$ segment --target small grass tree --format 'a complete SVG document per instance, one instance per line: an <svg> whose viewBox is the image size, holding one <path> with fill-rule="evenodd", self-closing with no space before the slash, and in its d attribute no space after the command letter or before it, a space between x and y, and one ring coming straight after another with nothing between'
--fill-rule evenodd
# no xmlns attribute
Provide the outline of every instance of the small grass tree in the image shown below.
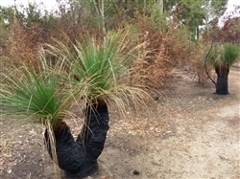
<svg viewBox="0 0 240 179"><path fill-rule="evenodd" d="M18 115L20 121L21 120L30 119L34 122L40 123L45 125L48 132L50 134L48 140L54 150L51 151L51 156L56 163L58 162L55 145L54 133L57 131L61 131L64 118L69 114L69 110L72 105L73 98L70 91L66 91L65 89L60 87L60 75L57 75L57 71L54 70L51 65L47 64L46 59L42 56L39 66L39 69L31 68L30 66L23 63L22 64L6 66L1 72L1 78L2 80L0 92L0 105L2 109L1 112L7 115ZM59 163L61 168L62 163ZM63 71L59 68L58 70Z"/></svg>
<svg viewBox="0 0 240 179"><path fill-rule="evenodd" d="M222 95L226 95L229 94L228 87L228 75L230 70L230 66L240 60L239 56L240 54L240 47L237 45L229 43L225 43L227 44L217 46L212 48L212 49L207 57L208 61L214 66L215 71L217 75L217 82L215 83L216 89L216 94Z"/></svg>

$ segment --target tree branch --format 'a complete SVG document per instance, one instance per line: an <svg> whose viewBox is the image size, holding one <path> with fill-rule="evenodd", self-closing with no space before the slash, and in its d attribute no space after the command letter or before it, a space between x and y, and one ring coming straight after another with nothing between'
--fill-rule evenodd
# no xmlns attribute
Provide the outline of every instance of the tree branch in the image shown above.
<svg viewBox="0 0 240 179"><path fill-rule="evenodd" d="M214 42L214 38L211 43L210 49L209 50L205 57L205 61L204 64L206 74L209 79L213 82L216 87L217 84L216 83L211 77L208 72L207 67L207 60L210 53L213 47Z"/></svg>

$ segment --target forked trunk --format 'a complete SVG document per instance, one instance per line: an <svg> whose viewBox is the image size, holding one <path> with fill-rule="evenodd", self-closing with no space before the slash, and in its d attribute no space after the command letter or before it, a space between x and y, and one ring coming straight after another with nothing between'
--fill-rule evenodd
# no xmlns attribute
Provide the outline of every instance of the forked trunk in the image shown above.
<svg viewBox="0 0 240 179"><path fill-rule="evenodd" d="M109 128L108 122L109 122L108 110L105 101L100 103L96 103L89 106L85 109L85 123L81 133L78 136L77 140L75 142L69 128L65 122L61 123L62 127L57 130L54 130L57 156L58 162L59 167L71 175L76 175L79 177L84 177L89 175L95 172L98 168L97 162L97 158L99 157L102 152L106 138L107 132ZM50 147L49 136L47 130L45 132L45 137L47 148L51 158L52 158L51 145Z"/></svg>
<svg viewBox="0 0 240 179"><path fill-rule="evenodd" d="M104 147L105 142L107 134L107 132L109 128L108 121L109 123L109 118L107 105L105 102L101 101L97 101L97 102L90 105L87 105L87 107L84 112L85 112L85 123L82 131L79 135L76 142L81 144L82 142L85 147L88 160L92 161L96 161L97 159L101 154Z"/></svg>
<svg viewBox="0 0 240 179"><path fill-rule="evenodd" d="M77 173L80 171L83 164L85 160L85 154L83 146L80 145L76 143L71 133L70 129L65 122L61 122L62 127L54 130L54 134L55 140L57 158L59 167L68 173L73 173L71 174ZM52 149L49 138L49 133L46 129L45 132L45 139L47 146L48 152L50 156L52 159L56 156L52 156L54 155L54 151L50 150Z"/></svg>
<svg viewBox="0 0 240 179"><path fill-rule="evenodd" d="M216 92L216 94L221 95L227 95L229 93L228 90L228 78L229 70L229 66L218 66L214 68L216 69L215 70L217 74Z"/></svg>

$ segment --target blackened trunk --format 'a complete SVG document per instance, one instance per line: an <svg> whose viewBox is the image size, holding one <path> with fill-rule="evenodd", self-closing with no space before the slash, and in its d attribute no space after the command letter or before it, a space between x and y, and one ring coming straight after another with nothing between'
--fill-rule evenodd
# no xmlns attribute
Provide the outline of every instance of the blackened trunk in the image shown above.
<svg viewBox="0 0 240 179"><path fill-rule="evenodd" d="M69 173L77 173L81 168L85 159L85 154L82 146L78 145L75 141L70 131L70 129L67 125L67 124L63 122L62 127L57 130L54 130L55 140L56 146L56 150L58 162L59 167L65 171ZM45 139L50 157L53 158L52 156L52 152L49 137L48 131L46 129L45 134Z"/></svg>
<svg viewBox="0 0 240 179"><path fill-rule="evenodd" d="M229 93L228 90L228 78L229 70L229 66L219 66L215 68L215 70L217 74L216 92L216 94L221 95L227 95Z"/></svg>
<svg viewBox="0 0 240 179"><path fill-rule="evenodd" d="M106 138L107 132L109 128L108 124L109 120L107 105L104 103L99 104L94 104L87 107L85 111L86 121L82 131L75 142L69 128L66 123L62 122L61 127L54 131L58 164L61 169L65 171L70 175L74 175L81 178L90 175L98 169L97 163L97 159L102 152ZM47 145L48 153L52 159L52 154L48 131L46 129L45 134L45 140Z"/></svg>
<svg viewBox="0 0 240 179"><path fill-rule="evenodd" d="M77 143L82 142L83 142L86 149L86 159L89 161L95 162L102 152L103 151L106 138L109 127L108 123L109 121L108 109L106 103L102 101L98 101L98 102L91 105L87 105L87 107L85 110L85 117L86 121L82 132L78 137L77 139Z"/></svg>
<svg viewBox="0 0 240 179"><path fill-rule="evenodd" d="M63 125L62 129L54 131L56 148L56 152L58 161L58 165L61 169L65 171L68 176L76 177L78 178L82 178L92 174L93 173L98 169L97 161L89 161L85 148L81 142L75 142L73 137L70 131L70 128L65 124L67 123L63 123ZM51 158L53 159L52 154L48 131L46 129L45 134L45 139L47 146L48 152Z"/></svg>

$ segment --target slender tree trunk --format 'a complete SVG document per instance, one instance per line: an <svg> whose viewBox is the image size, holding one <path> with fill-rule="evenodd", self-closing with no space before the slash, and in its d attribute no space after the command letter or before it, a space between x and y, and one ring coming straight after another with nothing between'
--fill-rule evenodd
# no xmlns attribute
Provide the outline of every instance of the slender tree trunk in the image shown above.
<svg viewBox="0 0 240 179"><path fill-rule="evenodd" d="M229 94L228 89L228 78L229 70L229 66L218 66L214 68L216 69L215 70L217 74L216 92L216 94L221 95L225 95Z"/></svg>
<svg viewBox="0 0 240 179"><path fill-rule="evenodd" d="M164 0L157 0L157 3L159 7L161 15L163 14L164 10Z"/></svg>
<svg viewBox="0 0 240 179"><path fill-rule="evenodd" d="M200 35L200 30L198 25L196 28L196 35L197 41L199 39Z"/></svg>
<svg viewBox="0 0 240 179"><path fill-rule="evenodd" d="M105 19L105 11L104 7L105 9L104 0L95 0L95 3L96 9L98 13L101 17L101 26L103 34L106 34Z"/></svg>

